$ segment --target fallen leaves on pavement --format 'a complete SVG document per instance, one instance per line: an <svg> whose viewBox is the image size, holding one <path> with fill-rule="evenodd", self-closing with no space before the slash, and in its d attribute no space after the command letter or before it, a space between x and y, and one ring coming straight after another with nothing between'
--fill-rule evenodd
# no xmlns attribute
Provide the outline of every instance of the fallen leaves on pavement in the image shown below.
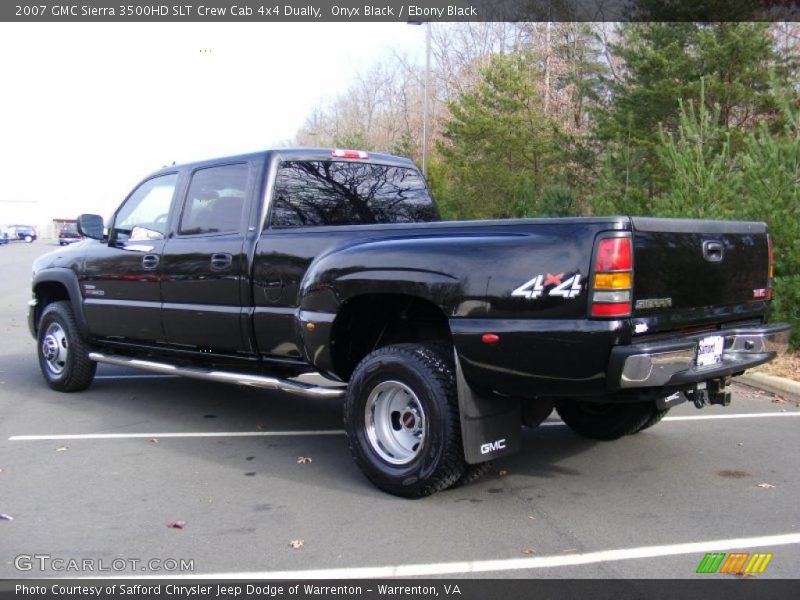
<svg viewBox="0 0 800 600"><path fill-rule="evenodd" d="M172 521L167 523L166 525L168 528L177 529L182 529L187 525L186 521L180 520L175 520L177 521Z"/></svg>
<svg viewBox="0 0 800 600"><path fill-rule="evenodd" d="M521 553L524 555L531 555L535 554L535 550L531 548L527 547L521 550Z"/></svg>

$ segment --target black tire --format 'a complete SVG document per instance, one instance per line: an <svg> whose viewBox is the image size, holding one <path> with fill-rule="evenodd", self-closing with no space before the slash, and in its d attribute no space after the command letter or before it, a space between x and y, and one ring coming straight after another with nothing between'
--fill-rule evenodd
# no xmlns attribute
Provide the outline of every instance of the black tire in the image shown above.
<svg viewBox="0 0 800 600"><path fill-rule="evenodd" d="M645 430L659 423L666 415L669 412L670 408L666 408L661 410L654 408L652 414L647 420L640 428L632 433L635 434Z"/></svg>
<svg viewBox="0 0 800 600"><path fill-rule="evenodd" d="M72 392L84 390L92 383L96 369L96 363L88 358L89 348L81 337L69 301L57 301L46 306L39 321L37 339L38 344L37 351L40 369L46 382L52 389L63 392Z"/></svg>
<svg viewBox="0 0 800 600"><path fill-rule="evenodd" d="M466 469L452 487L462 487L476 482L489 472L495 465L495 461L489 461L481 463L467 465Z"/></svg>
<svg viewBox="0 0 800 600"><path fill-rule="evenodd" d="M655 406L650 402L616 403L586 402L574 400L559 400L556 405L556 409L561 418L572 430L581 435L588 438L605 441L612 441L639 431L648 421L656 410Z"/></svg>
<svg viewBox="0 0 800 600"><path fill-rule="evenodd" d="M376 350L363 359L356 368L350 381L344 407L344 424L353 458L367 478L379 488L394 495L411 498L423 497L450 487L460 478L466 468L461 437L455 377L451 350L443 345L395 344Z"/></svg>

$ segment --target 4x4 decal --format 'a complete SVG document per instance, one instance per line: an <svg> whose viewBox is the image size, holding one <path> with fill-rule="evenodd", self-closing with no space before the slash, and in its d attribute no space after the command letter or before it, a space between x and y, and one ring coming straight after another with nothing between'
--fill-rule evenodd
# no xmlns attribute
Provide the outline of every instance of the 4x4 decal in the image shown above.
<svg viewBox="0 0 800 600"><path fill-rule="evenodd" d="M564 280L564 273L552 274L539 274L511 292L511 297L522 297L533 300L541 297L545 295L569 299L577 297L580 293L582 289L581 278L581 274L575 274Z"/></svg>

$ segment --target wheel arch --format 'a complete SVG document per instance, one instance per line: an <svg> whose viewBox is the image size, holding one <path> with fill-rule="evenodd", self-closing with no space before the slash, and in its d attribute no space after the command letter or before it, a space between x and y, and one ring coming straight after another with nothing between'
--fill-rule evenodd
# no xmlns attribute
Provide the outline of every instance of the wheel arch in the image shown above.
<svg viewBox="0 0 800 600"><path fill-rule="evenodd" d="M442 308L427 298L416 295L391 292L373 292L355 295L342 302L330 326L329 341L329 362L332 371L345 382L349 379L358 363L373 350L389 345L401 343L442 342L452 346L452 338L448 319Z"/></svg>
<svg viewBox="0 0 800 600"><path fill-rule="evenodd" d="M77 277L71 269L55 267L43 270L37 273L33 278L32 289L36 302L33 312L33 316L31 328L34 335L37 333L39 320L47 305L60 300L65 300L70 302L77 325L82 336L86 338L89 332L83 309L81 292Z"/></svg>
<svg viewBox="0 0 800 600"><path fill-rule="evenodd" d="M300 285L297 339L306 359L320 372L347 381L358 362L371 351L390 343L437 341L453 343L448 320L463 295L463 284L459 278L421 263L397 266L397 240L383 241L356 244L321 256L308 269ZM412 327L401 335L397 330L398 321L404 321Z"/></svg>

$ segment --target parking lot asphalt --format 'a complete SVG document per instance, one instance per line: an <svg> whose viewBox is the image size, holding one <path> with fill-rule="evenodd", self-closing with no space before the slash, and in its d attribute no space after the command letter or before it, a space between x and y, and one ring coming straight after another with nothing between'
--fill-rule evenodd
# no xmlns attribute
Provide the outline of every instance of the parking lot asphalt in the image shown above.
<svg viewBox="0 0 800 600"><path fill-rule="evenodd" d="M800 468L800 407L737 385L730 408L679 405L664 422L643 433L610 443L594 442L577 437L553 415L545 426L525 432L522 452L501 461L478 483L415 501L392 497L373 488L351 461L342 428L340 401L302 399L277 393L167 377L156 377L103 365L89 391L60 395L42 382L25 318L33 258L58 247L49 240L0 247L0 512L14 520L0 519L0 577L127 575L175 575L161 571L74 572L26 567L19 555L47 555L54 559L134 560L192 559L195 575L274 577L409 575L471 577L594 577L655 578L732 577L694 574L706 552L771 552L774 557L759 578L800 576ZM183 520L183 528L166 526Z"/></svg>

